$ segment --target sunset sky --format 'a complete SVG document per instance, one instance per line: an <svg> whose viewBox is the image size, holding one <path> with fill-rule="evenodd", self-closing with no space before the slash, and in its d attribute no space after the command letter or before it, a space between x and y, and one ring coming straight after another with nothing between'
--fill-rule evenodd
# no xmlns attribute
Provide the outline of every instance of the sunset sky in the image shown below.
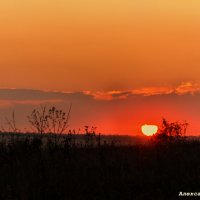
<svg viewBox="0 0 200 200"><path fill-rule="evenodd" d="M107 133L130 134L140 134L140 126L145 123L160 123L163 116L171 120L187 120L190 124L189 134L200 134L200 127L198 123L200 119L200 66L200 0L102 0L98 1L87 0L7 0L0 2L0 68L1 72L0 91L0 123L4 125L4 115L8 116L15 109L18 113L19 124L24 125L25 117L32 108L41 104L55 105L65 108L72 102L73 106L71 121L71 126L75 128L91 125L98 126L100 131Z"/></svg>

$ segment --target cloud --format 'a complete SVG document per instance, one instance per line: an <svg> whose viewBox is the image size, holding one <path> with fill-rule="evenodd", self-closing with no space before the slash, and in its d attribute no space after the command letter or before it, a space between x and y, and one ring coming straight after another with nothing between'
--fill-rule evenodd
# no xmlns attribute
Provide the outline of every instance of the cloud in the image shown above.
<svg viewBox="0 0 200 200"><path fill-rule="evenodd" d="M102 100L109 101L119 99L126 99L131 96L134 95L150 96L157 95L162 95L175 94L179 95L188 94L195 94L200 92L200 84L198 83L187 81L189 82L183 82L181 83L177 86L171 87L173 86L154 87L147 87L137 88L132 90L122 91L98 91L94 92L90 91L86 91L82 92L86 95L89 95L93 97L96 100Z"/></svg>
<svg viewBox="0 0 200 200"><path fill-rule="evenodd" d="M125 92L127 91L123 92L125 91L99 91L95 92L87 91L82 92L86 95L90 95L91 96L96 100L101 100L110 101L116 99L126 99L131 93L129 91Z"/></svg>
<svg viewBox="0 0 200 200"><path fill-rule="evenodd" d="M64 101L60 99L50 99L48 100L0 100L0 107L10 107L16 105L39 105L43 104L56 103L60 103Z"/></svg>
<svg viewBox="0 0 200 200"><path fill-rule="evenodd" d="M192 94L199 93L200 91L200 85L199 83L191 82L183 82L175 89L175 93L178 94Z"/></svg>
<svg viewBox="0 0 200 200"><path fill-rule="evenodd" d="M145 87L143 88L132 90L132 94L142 95L147 96L155 95L170 94L174 92L174 89L170 87Z"/></svg>
<svg viewBox="0 0 200 200"><path fill-rule="evenodd" d="M88 102L89 100L91 101L92 99L101 101L124 100L132 96L137 95L144 96L163 95L174 94L179 95L190 94L194 95L195 94L200 93L200 84L196 82L188 81L187 82L183 82L176 86L168 86L148 87L136 88L131 90L127 90L119 91L121 90L103 91L94 91L72 92L46 91L35 90L21 89L0 89L0 106L11 106L14 104L27 104L36 105L48 103L57 103L63 101L70 101L68 102L76 101L77 99Z"/></svg>

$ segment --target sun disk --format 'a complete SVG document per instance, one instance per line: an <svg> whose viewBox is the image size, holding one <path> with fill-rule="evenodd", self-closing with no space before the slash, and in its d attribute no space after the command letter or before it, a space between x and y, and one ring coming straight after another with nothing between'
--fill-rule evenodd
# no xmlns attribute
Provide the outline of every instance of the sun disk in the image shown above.
<svg viewBox="0 0 200 200"><path fill-rule="evenodd" d="M156 125L150 125L144 124L146 125L142 125L141 129L143 134L147 136L151 136L155 134L155 132L156 134L158 130L158 126Z"/></svg>

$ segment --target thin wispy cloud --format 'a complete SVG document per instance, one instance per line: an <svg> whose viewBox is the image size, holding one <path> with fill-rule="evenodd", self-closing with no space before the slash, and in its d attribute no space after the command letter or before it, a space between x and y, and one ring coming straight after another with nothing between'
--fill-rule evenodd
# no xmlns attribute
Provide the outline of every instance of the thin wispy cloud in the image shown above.
<svg viewBox="0 0 200 200"><path fill-rule="evenodd" d="M51 99L47 100L0 100L0 107L11 107L17 105L31 105L35 106L43 104L54 104L63 102L63 100L61 99Z"/></svg>
<svg viewBox="0 0 200 200"><path fill-rule="evenodd" d="M177 86L167 86L159 87L161 86L155 87L157 86L151 87L147 87L137 88L132 90L122 91L98 91L94 92L90 91L84 91L84 94L89 95L91 95L94 99L98 100L102 100L109 101L119 99L127 99L129 96L134 95L150 96L155 95L162 95L175 94L179 95L188 94L193 94L193 95L200 92L200 84L198 83L187 81L189 82L183 82L181 83Z"/></svg>
<svg viewBox="0 0 200 200"><path fill-rule="evenodd" d="M191 94L199 93L200 91L200 85L199 83L191 82L185 82L181 83L175 90L175 93L180 94L188 94L186 93Z"/></svg>
<svg viewBox="0 0 200 200"><path fill-rule="evenodd" d="M135 89L130 92L133 94L142 95L146 96L157 95L170 94L174 92L174 89L170 87L145 87L143 88Z"/></svg>
<svg viewBox="0 0 200 200"><path fill-rule="evenodd" d="M106 91L108 92L102 91L93 92L89 91L85 91L83 92L85 95L89 95L91 96L96 100L104 100L109 101L115 99L126 99L130 94L130 92L129 91L125 92L127 91L123 92L125 91Z"/></svg>

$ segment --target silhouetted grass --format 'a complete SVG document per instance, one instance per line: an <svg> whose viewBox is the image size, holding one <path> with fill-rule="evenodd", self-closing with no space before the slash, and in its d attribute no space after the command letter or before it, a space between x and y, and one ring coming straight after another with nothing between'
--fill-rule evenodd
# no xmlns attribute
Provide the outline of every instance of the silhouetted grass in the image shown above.
<svg viewBox="0 0 200 200"><path fill-rule="evenodd" d="M54 140L50 140L43 146L41 138L37 138L31 139L29 137L18 140L14 140L10 143L0 142L0 199L21 200L82 200L96 200L137 199L178 199L178 195L180 191L190 192L199 191L200 185L200 142L186 142L179 144L156 144L124 146L106 145L102 145L98 147L69 145L69 143L59 144L54 142Z"/></svg>

